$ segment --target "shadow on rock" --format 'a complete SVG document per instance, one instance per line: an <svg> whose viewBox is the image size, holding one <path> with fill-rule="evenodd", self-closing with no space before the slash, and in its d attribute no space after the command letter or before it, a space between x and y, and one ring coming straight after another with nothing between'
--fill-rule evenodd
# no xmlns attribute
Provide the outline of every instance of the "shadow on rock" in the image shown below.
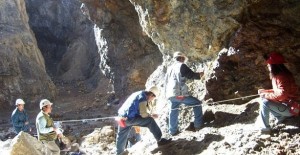
<svg viewBox="0 0 300 155"><path fill-rule="evenodd" d="M258 114L256 111L258 110L259 106L259 104L257 103L252 103L247 105L245 110L241 113L239 114L235 114L226 112L218 111L214 113L211 111L206 111L203 117L205 123L207 124L204 126L222 127L227 126L232 124L241 123L246 123L250 121L254 121L257 118Z"/></svg>
<svg viewBox="0 0 300 155"><path fill-rule="evenodd" d="M152 154L156 154L157 153L163 155L171 155L169 154L176 155L187 155L198 154L202 152L204 150L214 141L220 141L225 138L224 137L220 135L212 134L206 134L203 140L201 141L189 140L183 139L179 139L175 140L168 144L161 146L160 146L152 151L151 152Z"/></svg>

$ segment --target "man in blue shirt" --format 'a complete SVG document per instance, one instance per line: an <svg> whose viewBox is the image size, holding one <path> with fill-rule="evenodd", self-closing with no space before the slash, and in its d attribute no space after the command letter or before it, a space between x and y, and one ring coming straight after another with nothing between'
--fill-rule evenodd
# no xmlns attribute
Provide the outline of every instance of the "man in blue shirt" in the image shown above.
<svg viewBox="0 0 300 155"><path fill-rule="evenodd" d="M24 108L25 102L21 99L17 99L15 103L16 107L16 109L12 112L11 119L16 135L17 134L21 131L28 132L32 131L29 125L29 118L27 113Z"/></svg>
<svg viewBox="0 0 300 155"><path fill-rule="evenodd" d="M120 122L118 127L117 140L116 138L117 155L119 155L123 153L127 142L128 135L132 127L135 126L147 127L153 135L156 140L158 145L163 145L168 143L171 142L171 139L160 138L162 137L162 133L159 127L155 121L154 118L158 118L158 115L156 114L149 113L149 111L152 111L153 107L152 102L159 93L159 92L158 88L154 86L147 90L139 91L136 92L130 95L118 111L118 115L120 116Z"/></svg>

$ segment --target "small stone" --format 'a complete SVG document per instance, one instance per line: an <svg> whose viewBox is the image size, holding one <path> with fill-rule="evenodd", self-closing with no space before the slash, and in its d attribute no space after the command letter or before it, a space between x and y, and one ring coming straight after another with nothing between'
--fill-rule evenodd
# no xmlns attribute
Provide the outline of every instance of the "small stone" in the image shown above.
<svg viewBox="0 0 300 155"><path fill-rule="evenodd" d="M259 139L264 140L270 140L271 136L269 135L261 135L259 138Z"/></svg>

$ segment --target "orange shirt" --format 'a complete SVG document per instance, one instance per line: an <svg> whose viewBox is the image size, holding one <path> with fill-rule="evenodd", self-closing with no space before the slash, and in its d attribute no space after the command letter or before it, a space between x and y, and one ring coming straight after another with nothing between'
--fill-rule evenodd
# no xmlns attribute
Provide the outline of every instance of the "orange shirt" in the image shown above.
<svg viewBox="0 0 300 155"><path fill-rule="evenodd" d="M133 126L135 130L136 133L140 133L140 126Z"/></svg>
<svg viewBox="0 0 300 155"><path fill-rule="evenodd" d="M267 90L265 92L265 98L271 100L279 102L286 102L292 99L292 100L296 100L298 97L298 87L295 82L294 78L292 74L284 73L280 73L272 78L272 85L273 89Z"/></svg>

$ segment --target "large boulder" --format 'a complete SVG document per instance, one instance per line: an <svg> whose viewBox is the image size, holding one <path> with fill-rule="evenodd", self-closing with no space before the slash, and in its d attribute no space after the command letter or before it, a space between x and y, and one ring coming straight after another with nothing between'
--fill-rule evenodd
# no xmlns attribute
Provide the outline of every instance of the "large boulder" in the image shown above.
<svg viewBox="0 0 300 155"><path fill-rule="evenodd" d="M102 128L96 128L93 132L88 135L84 136L80 146L80 151L85 153L88 154L104 154L108 152L111 154L113 154L115 150L115 131L113 126L105 126Z"/></svg>
<svg viewBox="0 0 300 155"><path fill-rule="evenodd" d="M51 151L43 145L44 144L36 139L38 138L33 137L29 134L25 132L20 132L17 136L12 139L6 140L8 141L2 142L0 144L0 152L4 154L11 155L29 154L32 155L43 155L47 153L51 153Z"/></svg>

